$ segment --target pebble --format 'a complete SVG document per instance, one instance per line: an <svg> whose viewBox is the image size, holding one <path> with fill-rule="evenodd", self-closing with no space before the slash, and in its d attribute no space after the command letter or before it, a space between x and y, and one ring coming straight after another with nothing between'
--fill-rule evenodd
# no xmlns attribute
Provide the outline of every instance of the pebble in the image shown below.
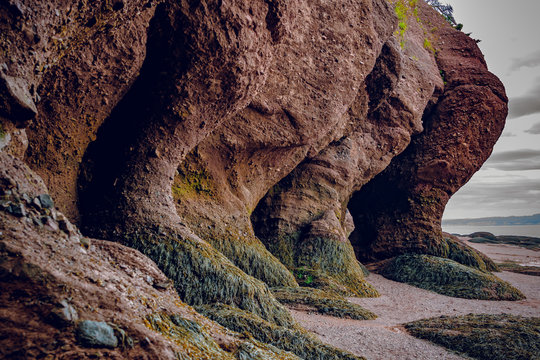
<svg viewBox="0 0 540 360"><path fill-rule="evenodd" d="M54 203L52 199L49 194L42 194L38 196L38 198L42 207L49 209L54 207Z"/></svg>
<svg viewBox="0 0 540 360"><path fill-rule="evenodd" d="M101 347L114 348L118 346L118 341L111 326L104 322L101 322L89 320L84 320L78 323L76 333L77 331L77 339L80 344L87 347Z"/></svg>
<svg viewBox="0 0 540 360"><path fill-rule="evenodd" d="M79 319L78 314L75 308L65 300L62 300L56 308L51 312L51 316L54 323L58 325L63 326L76 321Z"/></svg>
<svg viewBox="0 0 540 360"><path fill-rule="evenodd" d="M42 207L41 203L39 199L39 197L36 197L34 198L32 203L39 209Z"/></svg>
<svg viewBox="0 0 540 360"><path fill-rule="evenodd" d="M36 217L33 217L32 219L35 225L37 225L39 227L43 227L43 222L41 221L42 220Z"/></svg>
<svg viewBox="0 0 540 360"><path fill-rule="evenodd" d="M11 204L7 210L9 213L15 216L22 217L26 216L26 210L23 204L18 203L16 204Z"/></svg>
<svg viewBox="0 0 540 360"><path fill-rule="evenodd" d="M85 237L81 237L79 240L80 243L83 248L88 249L89 249L90 245L90 239Z"/></svg>

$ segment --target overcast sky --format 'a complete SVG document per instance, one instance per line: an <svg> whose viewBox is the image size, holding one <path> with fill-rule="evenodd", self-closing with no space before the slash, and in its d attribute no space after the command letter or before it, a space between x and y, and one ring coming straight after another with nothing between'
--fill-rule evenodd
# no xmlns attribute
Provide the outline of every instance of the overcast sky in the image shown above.
<svg viewBox="0 0 540 360"><path fill-rule="evenodd" d="M497 75L504 83L509 100L509 114L504 132L495 147L492 155L479 172L474 175L470 181L451 198L444 215L444 219L486 217L491 216L528 215L540 212L540 31L538 25L540 13L540 0L441 0L453 6L456 22L464 24L463 31L480 40L479 46L484 54L490 71Z"/></svg>

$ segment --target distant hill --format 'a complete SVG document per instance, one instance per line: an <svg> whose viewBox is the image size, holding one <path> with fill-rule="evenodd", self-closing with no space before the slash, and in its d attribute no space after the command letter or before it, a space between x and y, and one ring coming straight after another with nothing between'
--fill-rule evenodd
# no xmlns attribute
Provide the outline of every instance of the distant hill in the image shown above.
<svg viewBox="0 0 540 360"><path fill-rule="evenodd" d="M491 217L468 219L455 219L443 220L442 223L444 225L465 225L469 226L506 225L540 225L540 214L536 214L528 216L520 216L498 217Z"/></svg>

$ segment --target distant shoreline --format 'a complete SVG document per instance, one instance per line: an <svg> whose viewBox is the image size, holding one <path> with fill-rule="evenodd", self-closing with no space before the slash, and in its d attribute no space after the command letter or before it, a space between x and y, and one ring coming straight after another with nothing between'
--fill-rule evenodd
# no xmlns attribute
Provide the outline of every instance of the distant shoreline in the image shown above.
<svg viewBox="0 0 540 360"><path fill-rule="evenodd" d="M496 217L473 218L453 219L446 219L441 222L443 226L502 226L536 225L540 225L540 213L527 216L518 216Z"/></svg>
<svg viewBox="0 0 540 360"><path fill-rule="evenodd" d="M450 225L443 223L442 226L443 231L452 234L468 235L477 232L488 232L498 236L523 236L540 238L540 224L536 225L480 225L476 224L456 225Z"/></svg>
<svg viewBox="0 0 540 360"><path fill-rule="evenodd" d="M534 215L522 216L500 216L488 217L469 219L447 219L442 221L442 225L452 226L456 225L479 226L501 226L530 225L540 225L540 214L532 214Z"/></svg>

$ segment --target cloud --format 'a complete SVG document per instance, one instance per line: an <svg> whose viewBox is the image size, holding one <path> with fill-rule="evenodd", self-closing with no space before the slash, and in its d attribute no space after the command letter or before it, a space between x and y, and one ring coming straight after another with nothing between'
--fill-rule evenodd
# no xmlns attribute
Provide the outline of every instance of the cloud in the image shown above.
<svg viewBox="0 0 540 360"><path fill-rule="evenodd" d="M505 132L500 136L503 137L516 137L516 134L515 134L511 132Z"/></svg>
<svg viewBox="0 0 540 360"><path fill-rule="evenodd" d="M536 123L529 129L524 131L527 133L532 134L540 134L540 123Z"/></svg>
<svg viewBox="0 0 540 360"><path fill-rule="evenodd" d="M531 214L540 212L540 182L536 179L514 179L511 181L505 181L501 179L501 182L491 183L476 181L472 181L453 195L445 213L445 218L459 218L493 216L501 216Z"/></svg>
<svg viewBox="0 0 540 360"><path fill-rule="evenodd" d="M493 154L484 165L485 168L495 169L505 171L540 170L540 150L528 149L521 149L519 150L514 150L496 153Z"/></svg>
<svg viewBox="0 0 540 360"><path fill-rule="evenodd" d="M537 81L537 85L532 89L525 95L520 97L510 98L509 103L509 111L508 118L516 118L540 112L540 81Z"/></svg>
<svg viewBox="0 0 540 360"><path fill-rule="evenodd" d="M530 149L522 149L518 150L514 150L495 153L488 160L493 163L493 162L498 163L518 160L532 158L540 157L540 150Z"/></svg>
<svg viewBox="0 0 540 360"><path fill-rule="evenodd" d="M523 67L533 67L540 66L540 49L522 58L518 59L513 59L513 61L510 67L510 71L514 71L518 70Z"/></svg>

